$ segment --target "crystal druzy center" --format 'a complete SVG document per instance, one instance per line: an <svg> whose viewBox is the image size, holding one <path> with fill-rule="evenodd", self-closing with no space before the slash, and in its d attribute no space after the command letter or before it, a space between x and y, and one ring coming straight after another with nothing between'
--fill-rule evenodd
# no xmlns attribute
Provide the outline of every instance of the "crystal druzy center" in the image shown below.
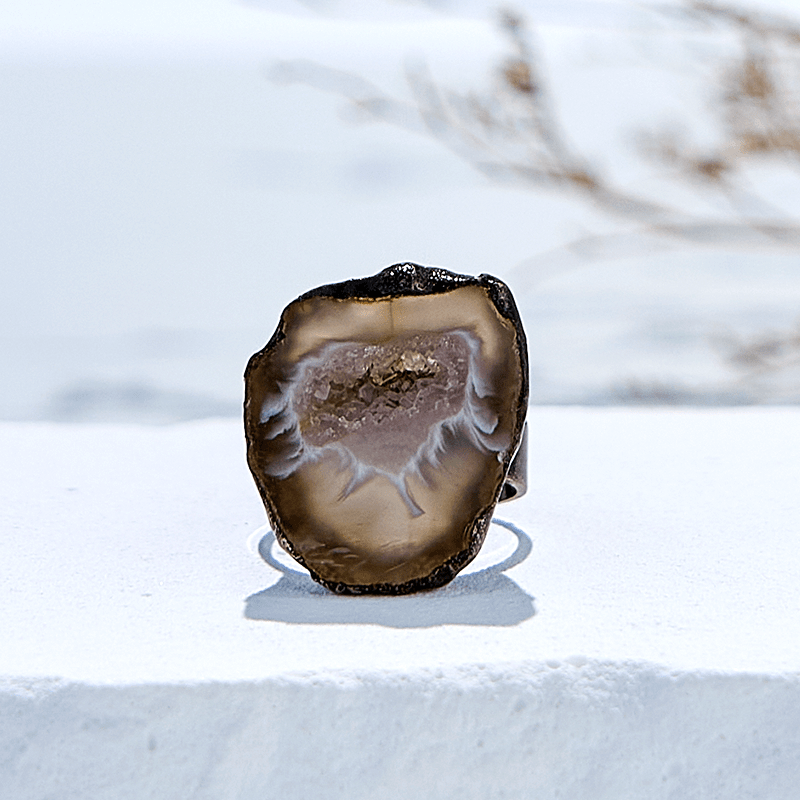
<svg viewBox="0 0 800 800"><path fill-rule="evenodd" d="M469 350L465 334L447 333L442 335L422 334L403 336L388 342L369 344L341 344L330 349L324 357L307 366L304 376L294 390L293 405L304 441L319 448L338 443L352 454L362 468L368 467L399 476L415 459L437 424L460 413L464 405L469 367Z"/></svg>

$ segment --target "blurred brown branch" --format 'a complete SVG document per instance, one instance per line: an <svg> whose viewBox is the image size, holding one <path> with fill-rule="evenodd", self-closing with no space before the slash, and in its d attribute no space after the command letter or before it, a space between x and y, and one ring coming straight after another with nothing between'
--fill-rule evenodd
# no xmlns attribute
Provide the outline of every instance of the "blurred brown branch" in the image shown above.
<svg viewBox="0 0 800 800"><path fill-rule="evenodd" d="M363 115L431 135L490 178L524 184L535 190L564 190L618 219L637 224L639 234L697 243L705 239L715 244L752 242L758 246L794 247L800 244L800 220L784 214L746 186L742 172L754 160L779 159L783 167L798 168L800 157L800 28L788 20L706 2L692 2L680 7L683 19L707 27L721 27L738 38L739 56L720 67L718 84L712 88L709 112L716 120L717 140L713 146L698 147L672 130L639 133L642 158L669 168L674 180L725 196L732 211L725 217L699 217L657 197L634 193L576 149L558 118L548 82L544 79L533 34L520 14L504 10L499 18L509 46L509 54L495 70L490 91L461 94L440 86L424 67L407 73L411 102L391 96L364 79L307 61L288 62L277 66L272 77L291 82L303 82L347 97ZM583 248L590 255L589 241Z"/></svg>
<svg viewBox="0 0 800 800"><path fill-rule="evenodd" d="M516 269L516 278L559 263L647 253L660 248L706 245L784 250L800 248L800 219L751 186L747 170L770 164L782 171L797 171L800 166L800 26L791 19L704 0L693 0L664 10L684 31L691 27L732 40L735 47L716 58L708 91L707 115L714 135L701 146L695 131L654 130L637 133L637 151L643 162L661 171L660 176L684 192L719 201L713 214L688 209L658 188L643 193L630 191L621 178L578 150L558 116L557 104L542 67L534 33L520 14L505 9L499 19L509 52L491 73L489 90L460 93L441 86L424 67L408 72L409 101L386 94L362 77L336 71L308 61L284 63L276 68L274 78L313 85L346 97L365 118L384 121L433 137L492 180L510 181L534 190L566 193L617 221L617 230L609 234L588 235L555 252L540 255ZM745 377L800 364L800 334L792 331L741 342L733 337L717 342L720 351Z"/></svg>
<svg viewBox="0 0 800 800"><path fill-rule="evenodd" d="M742 337L730 332L717 335L714 340L714 344L720 353L741 376L741 381L746 384L754 384L765 376L777 373L785 373L800 367L800 322L794 329L787 331L778 331L763 333L750 337Z"/></svg>

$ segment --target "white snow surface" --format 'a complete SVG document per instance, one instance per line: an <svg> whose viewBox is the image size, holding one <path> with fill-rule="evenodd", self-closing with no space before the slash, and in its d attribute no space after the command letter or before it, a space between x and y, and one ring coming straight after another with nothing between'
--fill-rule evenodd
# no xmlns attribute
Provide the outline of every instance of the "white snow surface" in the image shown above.
<svg viewBox="0 0 800 800"><path fill-rule="evenodd" d="M585 800L795 798L800 774L800 550L796 545L800 516L800 410L783 408L730 410L532 408L528 495L500 507L478 564L440 591L402 598L350 598L331 595L303 575L267 564L257 549L269 550L263 510L246 466L240 424L225 419L161 427L5 423L0 426L0 554L5 602L0 607L0 783L3 800L188 798L246 800L270 798L520 798Z"/></svg>

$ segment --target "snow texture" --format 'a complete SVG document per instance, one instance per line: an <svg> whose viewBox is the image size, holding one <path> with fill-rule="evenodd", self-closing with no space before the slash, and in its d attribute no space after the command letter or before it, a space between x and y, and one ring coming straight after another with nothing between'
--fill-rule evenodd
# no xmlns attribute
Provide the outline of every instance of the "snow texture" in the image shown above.
<svg viewBox="0 0 800 800"><path fill-rule="evenodd" d="M396 598L349 598L329 595L279 555L263 525L264 513L247 470L240 424L222 419L160 427L5 423L0 428L1 554L6 602L0 606L0 783L3 800L143 800L304 798L535 798L539 800L794 799L800 777L800 552L795 544L800 514L800 410L649 410L539 408L531 410L529 493L500 508L480 561L448 587L430 594Z"/></svg>

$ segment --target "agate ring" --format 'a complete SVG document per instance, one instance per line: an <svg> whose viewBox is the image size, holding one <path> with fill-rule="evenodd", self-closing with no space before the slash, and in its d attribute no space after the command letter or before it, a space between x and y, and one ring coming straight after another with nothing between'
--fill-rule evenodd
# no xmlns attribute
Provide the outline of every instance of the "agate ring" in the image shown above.
<svg viewBox="0 0 800 800"><path fill-rule="evenodd" d="M317 287L288 304L268 345L251 357L245 375L245 427L248 463L279 544L323 586L344 594L403 594L430 589L446 584L475 557L484 539L496 504L525 493L528 366L526 339L513 296L505 283L487 274L474 277L403 262L370 277Z"/></svg>

